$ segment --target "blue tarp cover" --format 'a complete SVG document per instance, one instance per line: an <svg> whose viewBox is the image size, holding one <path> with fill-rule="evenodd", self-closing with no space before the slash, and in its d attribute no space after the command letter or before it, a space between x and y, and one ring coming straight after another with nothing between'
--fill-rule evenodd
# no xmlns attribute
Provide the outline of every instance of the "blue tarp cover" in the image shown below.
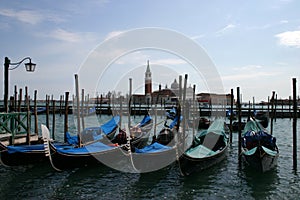
<svg viewBox="0 0 300 200"><path fill-rule="evenodd" d="M166 113L167 117L168 118L174 120L175 117L177 112L175 108L173 107L171 110Z"/></svg>
<svg viewBox="0 0 300 200"><path fill-rule="evenodd" d="M108 150L110 150L117 147L115 147L109 146L104 144L100 142L95 142L95 143L87 145L83 147L74 147L70 146L61 148L62 147L56 146L55 146L58 152L68 154L87 154L101 152Z"/></svg>
<svg viewBox="0 0 300 200"><path fill-rule="evenodd" d="M250 149L257 146L259 144L268 148L274 149L276 146L276 138L264 131L257 122L253 121L248 121L246 125L245 126L243 135L242 146L245 148Z"/></svg>
<svg viewBox="0 0 300 200"><path fill-rule="evenodd" d="M171 123L169 127L171 130L176 124L177 126L178 121L178 117L177 115Z"/></svg>
<svg viewBox="0 0 300 200"><path fill-rule="evenodd" d="M25 145L11 146L7 146L8 153L24 153L38 151L43 151L44 149L44 144L36 144L32 145ZM59 148L64 147L68 145L57 143L54 144Z"/></svg>
<svg viewBox="0 0 300 200"><path fill-rule="evenodd" d="M151 116L147 115L146 114L141 122L140 121L139 127L141 127L146 124L152 119Z"/></svg>
<svg viewBox="0 0 300 200"><path fill-rule="evenodd" d="M151 153L155 152L164 151L170 149L171 147L160 144L156 142L152 144L145 147L141 149L135 148L135 152L138 153Z"/></svg>
<svg viewBox="0 0 300 200"><path fill-rule="evenodd" d="M42 144L38 144L34 145L28 145L12 146L7 146L8 153L26 152L39 151L44 149L44 145Z"/></svg>
<svg viewBox="0 0 300 200"><path fill-rule="evenodd" d="M107 135L108 134L112 132L116 127L118 124L120 120L120 116L114 116L111 120L106 123L102 125L101 124L101 129L103 133Z"/></svg>
<svg viewBox="0 0 300 200"><path fill-rule="evenodd" d="M75 136L71 136L69 132L66 132L66 136L67 142L68 144L77 145L78 143L78 136L77 135Z"/></svg>
<svg viewBox="0 0 300 200"><path fill-rule="evenodd" d="M98 140L102 138L101 134L100 134L101 132L107 135L108 134L110 133L117 127L120 120L120 116L114 116L113 118L104 124L99 127L89 127L84 130L83 133L84 135L84 132L91 132L92 130L93 134L94 140ZM66 132L67 143L70 144L74 145L78 145L78 137L76 134L75 136L71 136L69 132Z"/></svg>

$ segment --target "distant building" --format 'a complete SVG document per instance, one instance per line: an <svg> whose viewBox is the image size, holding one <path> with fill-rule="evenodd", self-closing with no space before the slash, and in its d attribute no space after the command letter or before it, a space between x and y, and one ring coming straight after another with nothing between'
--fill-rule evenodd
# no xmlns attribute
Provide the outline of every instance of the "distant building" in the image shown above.
<svg viewBox="0 0 300 200"><path fill-rule="evenodd" d="M198 102L203 103L219 104L222 105L227 104L225 105L230 105L231 101L231 94L222 94L206 93L200 93L196 95L196 98Z"/></svg>
<svg viewBox="0 0 300 200"><path fill-rule="evenodd" d="M176 102L179 96L180 88L179 83L178 84L176 77L174 80L169 89L167 84L163 90L160 83L159 88L159 89L155 91L152 92L152 74L150 68L149 60L148 59L144 78L145 82L145 93L143 94L133 94L133 103L136 104L143 104L168 103ZM230 94L224 95L226 94L200 93L196 95L196 99L198 102L218 104L223 104L225 103L230 104L230 100L231 100ZM192 100L193 98L193 89L190 84L190 86L186 88L186 100ZM183 83L182 82L182 87L183 87ZM183 88L181 88L182 92Z"/></svg>
<svg viewBox="0 0 300 200"><path fill-rule="evenodd" d="M145 74L145 101L149 103L150 103L152 98L151 99L152 89L152 80L150 68L149 63L149 59L147 62L147 68Z"/></svg>

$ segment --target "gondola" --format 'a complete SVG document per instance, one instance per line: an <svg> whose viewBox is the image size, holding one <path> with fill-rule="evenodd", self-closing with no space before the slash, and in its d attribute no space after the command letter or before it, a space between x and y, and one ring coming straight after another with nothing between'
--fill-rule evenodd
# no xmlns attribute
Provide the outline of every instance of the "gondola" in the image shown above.
<svg viewBox="0 0 300 200"><path fill-rule="evenodd" d="M148 145L143 148L135 148L131 155L132 157L132 163L135 170L141 173L144 173L158 170L169 165L174 162L175 162L178 157L179 150L182 146L183 142L177 137L182 133L179 133L179 128L182 118L178 109L173 108L167 114L167 118L163 127L158 134L153 136L152 143ZM170 119L172 121L169 123Z"/></svg>
<svg viewBox="0 0 300 200"><path fill-rule="evenodd" d="M198 172L211 167L221 161L225 158L228 147L229 140L228 137L228 133L225 131L228 130L225 126L225 121L221 119L216 119L210 126L208 129L201 132L195 136L193 141L191 147L189 148L180 156L179 163L180 170L183 175L189 175L192 173Z"/></svg>
<svg viewBox="0 0 300 200"><path fill-rule="evenodd" d="M49 131L46 126L42 125L42 132L44 143L44 147L45 149L44 154L49 157L50 163L53 168L58 171L75 168L88 166L97 164L101 164L101 160L106 160L117 159L116 155L120 155L120 151L123 150L117 146L111 146L98 141L79 147L70 146L62 147L56 145L49 140Z"/></svg>
<svg viewBox="0 0 300 200"><path fill-rule="evenodd" d="M127 142L127 137L126 130L122 130L118 127L119 133L112 139L107 137L103 137L97 138L98 137L95 129L91 128L91 133L89 133L89 139L85 140L85 143L79 146L70 146L62 147L58 146L51 142L48 138L49 130L44 126L42 126L43 137L45 141L45 152L50 161L53 168L59 171L67 169L89 166L105 164L110 165L108 164L117 165L119 161L121 164L125 159L127 164L129 159L128 152L130 146ZM140 136L135 138L132 137L131 140L139 138L143 136L143 134L150 130L152 126L152 118L149 116L145 116L145 118L136 126L143 130Z"/></svg>
<svg viewBox="0 0 300 200"><path fill-rule="evenodd" d="M0 163L5 166L10 166L25 165L32 164L44 161L47 159L45 156L44 146L42 138L38 139L30 144L6 145L0 141ZM83 130L81 134L82 142L85 143L90 143L94 141L103 140L106 138L111 138L115 135L118 125L120 118L119 116L114 116L113 118L104 124L98 127L89 127ZM53 141L52 144L58 148L68 148L78 146L78 135L72 136L67 132L66 135L67 140L66 143Z"/></svg>
<svg viewBox="0 0 300 200"><path fill-rule="evenodd" d="M242 152L241 156L247 165L256 170L261 172L265 172L270 170L274 168L277 164L279 154L279 150L276 144L276 138L268 133L266 131L261 125L261 124L253 119L251 119L246 123L242 136Z"/></svg>
<svg viewBox="0 0 300 200"><path fill-rule="evenodd" d="M98 141L79 147L62 147L64 148L57 147L47 139L48 137L49 131L44 125L42 129L45 142L45 152L48 157L53 168L60 171L61 170L87 166L100 165L104 164L110 166L118 166L122 165L132 172L143 172L154 171L153 167L169 165L171 161L175 161L176 147L175 143L172 143L174 137L174 133L173 129L176 129L178 124L176 116L169 127L164 127L153 141L151 145L147 145L145 148L140 148L135 144L132 136L125 134L130 132L129 130L125 130L122 134L117 134L116 137L122 137L127 143L117 143L118 140L104 141ZM157 148L160 144L159 150L153 151L151 153L143 151L148 147ZM174 144L171 146L167 146L166 142L166 138L170 139L169 145ZM170 156L171 154L172 158L169 162ZM148 132L151 128L147 128ZM147 167L144 167L145 163Z"/></svg>
<svg viewBox="0 0 300 200"><path fill-rule="evenodd" d="M1 143L0 144L0 150L1 148L0 157L0 163L3 165L8 167L11 166L25 165L38 163L46 160L43 143L42 143L27 145L6 146ZM55 145L60 147L69 146L69 144L59 143L55 143Z"/></svg>

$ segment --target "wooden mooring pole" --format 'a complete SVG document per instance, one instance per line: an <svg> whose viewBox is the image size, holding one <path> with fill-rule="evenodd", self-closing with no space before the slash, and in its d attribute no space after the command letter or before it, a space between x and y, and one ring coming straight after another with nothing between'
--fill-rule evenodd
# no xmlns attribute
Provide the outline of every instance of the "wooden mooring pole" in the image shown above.
<svg viewBox="0 0 300 200"><path fill-rule="evenodd" d="M270 132L271 136L273 133L273 125L274 115L275 111L274 113L274 107L275 95L275 91L273 91L272 94L272 98L271 99L272 103L271 108L271 117Z"/></svg>
<svg viewBox="0 0 300 200"><path fill-rule="evenodd" d="M275 102L274 115L275 123L277 120L277 108L278 100L277 95L276 93Z"/></svg>
<svg viewBox="0 0 300 200"><path fill-rule="evenodd" d="M241 109L240 94L240 89L241 88L237 87L237 105L238 121L238 152L239 166L241 163L241 158L240 160L241 150L242 150L241 147L241 138L242 140L241 136L242 132L241 121Z"/></svg>
<svg viewBox="0 0 300 200"><path fill-rule="evenodd" d="M34 93L34 112L35 126L35 134L38 135L38 123L37 108L37 90L35 90Z"/></svg>
<svg viewBox="0 0 300 200"><path fill-rule="evenodd" d="M196 100L195 95L196 95L195 91L196 93L196 85L193 85L193 99L192 104L193 108L192 106L193 111L192 114L193 112L192 116L193 122L192 126L193 124L193 141L195 137L196 121L195 115L196 111L196 107L195 109L196 105L195 100ZM197 124L198 126L198 123Z"/></svg>
<svg viewBox="0 0 300 200"><path fill-rule="evenodd" d="M293 89L293 168L296 172L297 168L297 103L296 86L296 78L294 78L292 79Z"/></svg>
<svg viewBox="0 0 300 200"><path fill-rule="evenodd" d="M14 104L13 111L15 111L16 113L17 107L17 97L18 99L17 94L18 96L17 91L17 87L15 84L14 89L14 102L13 106Z"/></svg>
<svg viewBox="0 0 300 200"><path fill-rule="evenodd" d="M75 82L76 98L76 106L77 122L77 127L78 141L80 148L81 146L81 133L80 135L81 130L80 115L80 104L79 89L79 85L78 74L75 74Z"/></svg>
<svg viewBox="0 0 300 200"><path fill-rule="evenodd" d="M231 100L230 115L230 141L229 139L231 145L232 143L232 136L233 128L232 124L233 120L233 106L234 96L234 92L232 88L231 90Z"/></svg>
<svg viewBox="0 0 300 200"><path fill-rule="evenodd" d="M291 101L292 103L291 98L291 96L289 96L289 117L290 121L292 117L291 106Z"/></svg>
<svg viewBox="0 0 300 200"><path fill-rule="evenodd" d="M30 135L31 131L30 126L31 122L30 121L30 110L29 101L28 90L27 85L25 88L26 98L27 114L27 134L26 141L29 146L31 143L31 139Z"/></svg>
<svg viewBox="0 0 300 200"><path fill-rule="evenodd" d="M86 113L88 116L88 109L89 108L85 107L85 98L84 89L82 89L81 100L80 114L81 116L82 130L86 129L85 128L85 121L84 119Z"/></svg>
<svg viewBox="0 0 300 200"><path fill-rule="evenodd" d="M55 118L56 110L55 112L56 107L55 106L55 101L53 96L53 94L51 98L52 104L52 139L55 140Z"/></svg>
<svg viewBox="0 0 300 200"><path fill-rule="evenodd" d="M19 91L19 95L18 108L17 112L21 112L22 96L22 88L20 88Z"/></svg>
<svg viewBox="0 0 300 200"><path fill-rule="evenodd" d="M63 95L61 95L60 98L59 111L60 117L62 114L62 107Z"/></svg>
<svg viewBox="0 0 300 200"><path fill-rule="evenodd" d="M50 128L49 125L49 97L50 99L49 95L46 95L46 125L48 129Z"/></svg>
<svg viewBox="0 0 300 200"><path fill-rule="evenodd" d="M131 107L132 91L132 78L129 78L129 88L128 103L128 126L130 129L131 125L131 121L130 117L131 111ZM129 136L130 134L130 130L128 130Z"/></svg>
<svg viewBox="0 0 300 200"><path fill-rule="evenodd" d="M66 134L68 131L68 115L69 107L68 103L69 99L69 92L65 92L65 110L64 125L64 142L66 143L67 141Z"/></svg>

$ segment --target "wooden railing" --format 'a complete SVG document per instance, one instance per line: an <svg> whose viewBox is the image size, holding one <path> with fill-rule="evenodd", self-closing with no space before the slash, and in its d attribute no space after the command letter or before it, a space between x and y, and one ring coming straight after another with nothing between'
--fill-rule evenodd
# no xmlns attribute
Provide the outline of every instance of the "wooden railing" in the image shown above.
<svg viewBox="0 0 300 200"><path fill-rule="evenodd" d="M28 112L13 112L11 113L0 113L0 136L1 138L10 137L10 144L14 144L14 139L19 136L22 136L27 135L26 141L30 144L30 135L31 129L30 131L31 123L31 114Z"/></svg>

